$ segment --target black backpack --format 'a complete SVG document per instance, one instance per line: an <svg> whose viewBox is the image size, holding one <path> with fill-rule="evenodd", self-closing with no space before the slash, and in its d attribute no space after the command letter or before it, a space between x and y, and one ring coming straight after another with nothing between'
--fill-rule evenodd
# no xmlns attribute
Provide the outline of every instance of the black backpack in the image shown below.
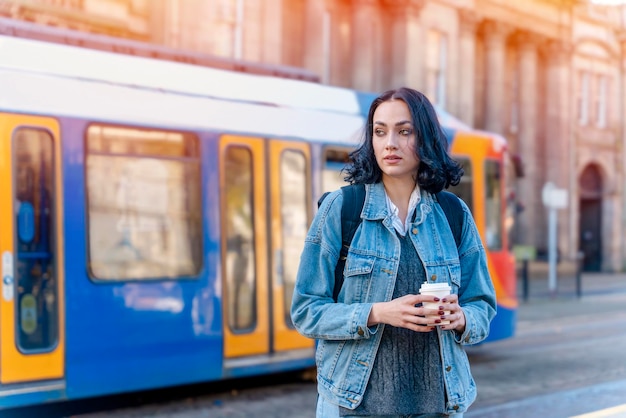
<svg viewBox="0 0 626 418"><path fill-rule="evenodd" d="M341 188L343 195L343 203L341 215L342 225L342 245L339 258L335 270L335 283L333 293L333 299L336 301L343 283L343 272L350 245L357 228L361 222L360 214L365 201L365 186L362 184L348 185ZM455 195L445 190L435 194L436 199L444 211L454 237L457 248L460 246L463 224L463 211L459 198ZM325 192L318 201L318 208L324 199L331 192Z"/></svg>

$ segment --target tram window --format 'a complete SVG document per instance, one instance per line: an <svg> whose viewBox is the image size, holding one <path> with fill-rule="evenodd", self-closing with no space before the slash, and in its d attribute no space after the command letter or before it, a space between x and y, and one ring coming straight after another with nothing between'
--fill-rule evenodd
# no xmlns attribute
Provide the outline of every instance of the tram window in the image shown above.
<svg viewBox="0 0 626 418"><path fill-rule="evenodd" d="M52 349L57 343L59 334L58 323L58 287L55 256L56 252L55 236L56 228L54 209L56 196L54 186L55 179L53 138L48 131L29 128L16 130L13 139L15 161L16 245L17 262L15 271L18 307L17 312L17 340L19 349L23 351L44 351Z"/></svg>
<svg viewBox="0 0 626 418"><path fill-rule="evenodd" d="M486 185L486 231L485 235L487 248L491 250L498 250L502 249L502 200L501 166L499 162L492 160L487 160L485 163Z"/></svg>
<svg viewBox="0 0 626 418"><path fill-rule="evenodd" d="M293 291L301 253L303 249L308 226L307 195L307 169L305 156L300 151L286 150L281 155L280 165L281 211L282 233L282 246L283 250L282 257L284 292L284 301L285 323L291 326L290 311Z"/></svg>
<svg viewBox="0 0 626 418"><path fill-rule="evenodd" d="M257 320L256 315L256 299L257 299L254 240L253 171L252 155L250 149L240 146L230 146L225 151L224 162L225 166L224 175L224 228L226 244L225 258L223 262L226 287L225 297L228 311L228 325L233 332L249 330L255 326Z"/></svg>
<svg viewBox="0 0 626 418"><path fill-rule="evenodd" d="M86 178L87 192L90 272L95 278L103 280L122 280L160 278L172 278L197 275L202 263L201 192L199 146L197 138L185 133L96 125L91 125L87 131L86 146Z"/></svg>
<svg viewBox="0 0 626 418"><path fill-rule="evenodd" d="M453 193L460 197L467 205L472 212L474 210L472 184L474 180L473 175L472 165L469 158L461 157L455 157L455 159L462 167L464 171L464 174L461 179L460 183L456 186L450 186L448 190Z"/></svg>
<svg viewBox="0 0 626 418"><path fill-rule="evenodd" d="M341 171L349 162L349 154L350 150L345 148L327 148L325 151L325 158L324 167L322 173L322 192L336 190L348 183L344 179L346 174Z"/></svg>

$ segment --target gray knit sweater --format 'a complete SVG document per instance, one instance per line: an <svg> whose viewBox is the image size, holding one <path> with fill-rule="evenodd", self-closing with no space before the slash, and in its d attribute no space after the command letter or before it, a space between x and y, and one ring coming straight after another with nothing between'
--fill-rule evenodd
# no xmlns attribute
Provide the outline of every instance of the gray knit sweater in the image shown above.
<svg viewBox="0 0 626 418"><path fill-rule="evenodd" d="M397 328L386 324L362 403L354 411L340 407L340 416L399 415L434 413L443 413L445 409L445 397L438 337L435 331L427 333L416 332L403 328ZM401 242L401 254L397 278L393 296L395 298L408 294L417 294L419 286L425 279L425 272L408 235L399 237Z"/></svg>

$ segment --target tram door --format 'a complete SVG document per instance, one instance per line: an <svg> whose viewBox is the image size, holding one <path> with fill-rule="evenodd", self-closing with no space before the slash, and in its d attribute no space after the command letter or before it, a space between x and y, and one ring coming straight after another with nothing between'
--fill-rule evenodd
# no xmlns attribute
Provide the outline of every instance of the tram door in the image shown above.
<svg viewBox="0 0 626 418"><path fill-rule="evenodd" d="M300 335L293 327L290 317L291 301L301 254L308 229L310 206L308 197L309 183L309 151L308 144L274 140L270 142L270 169L271 211L272 275L271 298L273 306L272 328L274 332L273 339L275 352L314 347L313 341Z"/></svg>
<svg viewBox="0 0 626 418"><path fill-rule="evenodd" d="M0 113L0 254L2 266L2 294L0 298L0 385L58 379L64 377L64 320L62 243L62 222L59 128L55 119Z"/></svg>
<svg viewBox="0 0 626 418"><path fill-rule="evenodd" d="M267 361L267 357L294 350L313 348L313 342L299 335L291 325L289 310L296 272L310 217L309 203L307 197L309 151L307 145L286 141L266 141L260 138L223 136L220 141L220 168L222 249L224 355L227 361L255 357L261 362Z"/></svg>

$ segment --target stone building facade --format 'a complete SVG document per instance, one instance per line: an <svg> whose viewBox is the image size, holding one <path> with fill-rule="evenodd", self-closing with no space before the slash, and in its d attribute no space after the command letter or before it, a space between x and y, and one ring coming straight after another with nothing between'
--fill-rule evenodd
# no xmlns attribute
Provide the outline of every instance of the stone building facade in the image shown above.
<svg viewBox="0 0 626 418"><path fill-rule="evenodd" d="M558 240L561 256L570 260L582 249L587 270L616 271L626 269L626 193L624 189L626 78L626 6L604 6L581 0L280 0L0 0L0 15L42 23L152 42L166 46L266 64L280 64L304 68L317 74L322 83L375 92L406 84L424 92L442 108L473 127L498 133L508 138L512 152L523 160L525 175L517 180L515 198L524 210L518 213L513 234L514 242L534 246L543 251L547 246L547 211L542 202L542 190L547 181L568 192L567 207L558 211Z"/></svg>

